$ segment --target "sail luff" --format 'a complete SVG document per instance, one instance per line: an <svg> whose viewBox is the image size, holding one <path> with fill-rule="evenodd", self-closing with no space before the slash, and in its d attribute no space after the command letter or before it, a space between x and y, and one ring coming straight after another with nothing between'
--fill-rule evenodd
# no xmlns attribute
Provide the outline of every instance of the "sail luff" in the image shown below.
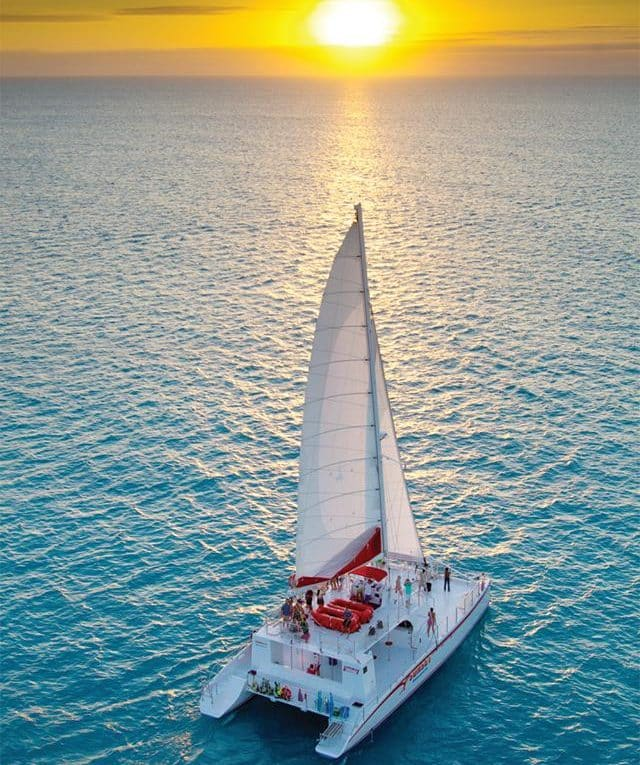
<svg viewBox="0 0 640 765"><path fill-rule="evenodd" d="M372 394L372 406L374 425L376 453L376 467L378 476L382 553L386 557L388 548L387 543L384 478L380 440L377 382L375 372L376 356L379 352L378 344L372 317L372 309L369 290L362 210L361 204L355 205L356 219L358 227L361 264L365 306L365 316L366 320L370 383Z"/></svg>

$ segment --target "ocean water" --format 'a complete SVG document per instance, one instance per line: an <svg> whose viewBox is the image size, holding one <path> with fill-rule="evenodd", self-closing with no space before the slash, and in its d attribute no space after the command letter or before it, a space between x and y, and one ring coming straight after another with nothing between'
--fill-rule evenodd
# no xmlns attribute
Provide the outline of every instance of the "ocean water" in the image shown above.
<svg viewBox="0 0 640 765"><path fill-rule="evenodd" d="M450 662L344 763L515 764L637 763L638 708L638 510L639 116L636 86L625 81L325 83L256 81L105 81L6 82L2 87L2 227L0 255L0 495L2 506L2 763L313 763L320 719L257 699L222 722L199 717L199 689L281 599L293 563L298 439L313 323L332 258L360 199L364 206L373 301L409 485L425 549L462 570L486 570L495 580L492 605L485 619Z"/></svg>

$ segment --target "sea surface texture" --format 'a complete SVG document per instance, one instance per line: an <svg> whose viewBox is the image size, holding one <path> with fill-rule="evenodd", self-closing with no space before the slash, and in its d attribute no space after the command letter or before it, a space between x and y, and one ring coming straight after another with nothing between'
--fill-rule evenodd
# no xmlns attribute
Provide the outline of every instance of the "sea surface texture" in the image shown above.
<svg viewBox="0 0 640 765"><path fill-rule="evenodd" d="M238 649L282 597L294 563L297 463L303 396L315 318L330 264L359 200L364 208L373 304L417 523L426 551L462 571L486 571L495 581L491 610L455 656L344 763L479 765L623 764L637 762L638 508L638 103L635 85L623 82L409 82L372 84L257 81L8 82L2 86L2 227L0 257L0 497L2 504L2 760L5 764L173 763L291 765L318 761L313 749L324 719L258 699L221 722L199 716L200 686Z"/></svg>

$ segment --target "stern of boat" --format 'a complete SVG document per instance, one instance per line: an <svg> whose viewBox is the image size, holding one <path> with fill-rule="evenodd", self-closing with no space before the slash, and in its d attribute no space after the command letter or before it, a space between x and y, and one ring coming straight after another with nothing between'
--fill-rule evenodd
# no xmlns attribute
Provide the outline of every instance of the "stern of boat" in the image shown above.
<svg viewBox="0 0 640 765"><path fill-rule="evenodd" d="M322 756L332 759L336 759L345 754L352 745L352 739L354 732L353 726L349 722L341 721L330 721L328 726L321 734L315 749L316 753Z"/></svg>
<svg viewBox="0 0 640 765"><path fill-rule="evenodd" d="M206 683L202 690L200 701L200 710L202 714L215 718L220 718L242 705L253 695L247 686L247 673L250 668L251 656L251 643L248 643L215 677Z"/></svg>

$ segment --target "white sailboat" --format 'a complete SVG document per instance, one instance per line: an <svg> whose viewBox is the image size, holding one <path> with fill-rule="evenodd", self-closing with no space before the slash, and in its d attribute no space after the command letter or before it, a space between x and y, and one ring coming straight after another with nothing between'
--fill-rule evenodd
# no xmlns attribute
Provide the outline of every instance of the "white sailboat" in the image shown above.
<svg viewBox="0 0 640 765"><path fill-rule="evenodd" d="M200 712L218 719L257 694L326 717L328 723L315 747L318 753L335 759L360 742L414 692L449 658L478 622L489 604L490 581L483 575L452 575L448 567L424 557L412 514L392 416L369 295L361 205L332 265L316 326L305 399L299 470L298 516L295 575L289 578L289 603L253 633L251 641L202 689ZM297 600L311 593L311 607L296 605Z"/></svg>

